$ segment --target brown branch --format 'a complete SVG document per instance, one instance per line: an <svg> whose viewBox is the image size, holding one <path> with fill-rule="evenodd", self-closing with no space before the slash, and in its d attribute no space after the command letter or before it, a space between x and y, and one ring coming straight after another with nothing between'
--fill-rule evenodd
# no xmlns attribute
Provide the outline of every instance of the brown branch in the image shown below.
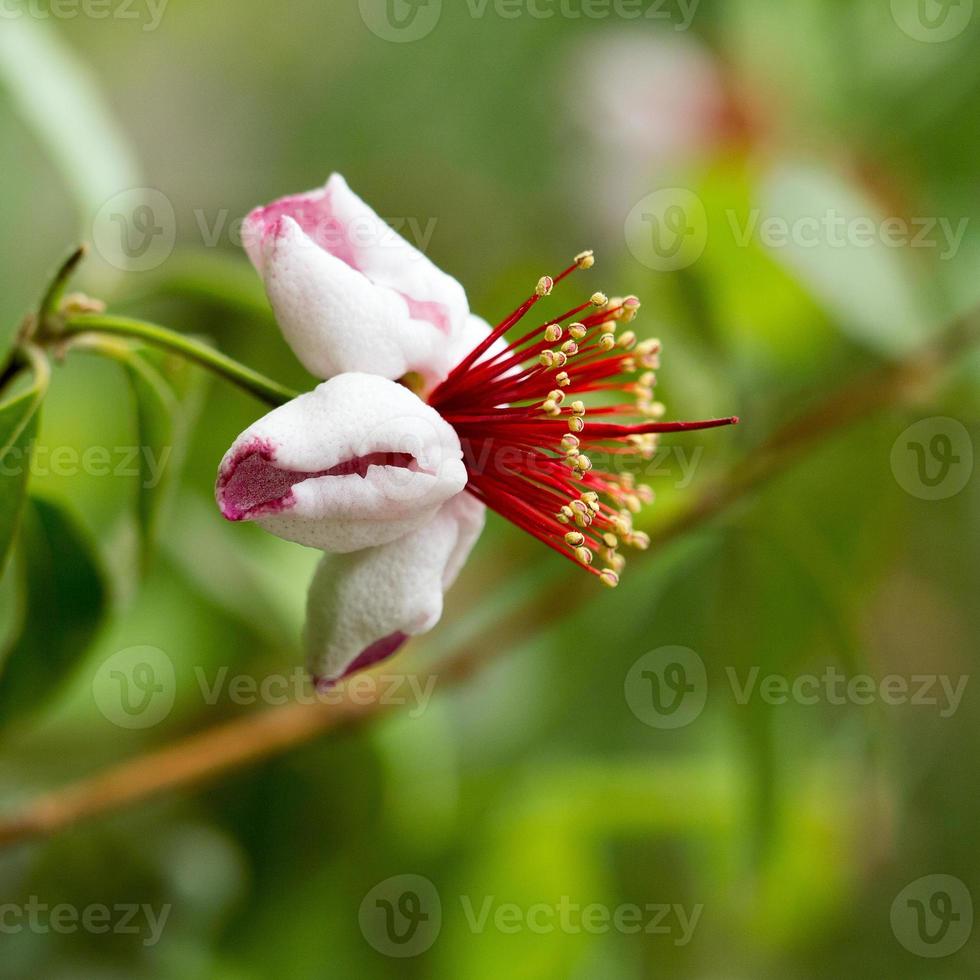
<svg viewBox="0 0 980 980"><path fill-rule="evenodd" d="M119 764L36 799L17 814L0 823L0 846L53 833L85 819L148 799L166 791L196 785L307 742L329 731L352 728L391 710L381 702L345 699L336 704L293 704L231 720L162 748ZM980 338L980 321L972 318L955 325L938 342L908 358L881 369L835 391L776 432L723 479L709 486L692 505L665 522L652 536L655 545L663 545L683 533L713 519L768 480L790 468L809 448L818 445L878 410L900 402L937 382L956 357ZM545 593L537 593L531 602L517 607L493 631L498 638L504 630L533 629L541 625L540 609L588 590L583 576L561 574ZM447 688L463 681L501 651L497 642L492 638L470 645L438 662L427 679Z"/></svg>

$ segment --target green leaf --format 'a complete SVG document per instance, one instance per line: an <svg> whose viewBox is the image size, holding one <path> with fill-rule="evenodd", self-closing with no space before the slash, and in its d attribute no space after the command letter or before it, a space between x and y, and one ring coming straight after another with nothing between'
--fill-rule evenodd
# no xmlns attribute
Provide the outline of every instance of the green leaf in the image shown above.
<svg viewBox="0 0 980 980"><path fill-rule="evenodd" d="M46 362L39 355L34 365L34 379L28 389L0 403L0 575L5 568L11 545L18 526L25 496L30 468L31 455L39 421L39 407L47 388L48 375Z"/></svg>
<svg viewBox="0 0 980 980"><path fill-rule="evenodd" d="M162 376L149 362L137 353L133 353L125 363L136 401L137 433L139 452L139 483L137 508L140 532L142 561L145 569L151 555L163 511L174 483L170 465L177 434L180 406L174 393Z"/></svg>
<svg viewBox="0 0 980 980"><path fill-rule="evenodd" d="M6 654L0 667L0 726L34 710L52 697L86 651L98 631L107 605L107 593L102 572L88 542L72 518L54 503L32 497L24 515L21 543L25 593L25 613L22 631Z"/></svg>
<svg viewBox="0 0 980 980"><path fill-rule="evenodd" d="M74 194L84 228L107 201L122 190L139 186L141 182L135 156L112 116L89 68L81 62L48 24L27 15L6 19L0 32L0 85L7 89L14 107L21 117L34 131Z"/></svg>

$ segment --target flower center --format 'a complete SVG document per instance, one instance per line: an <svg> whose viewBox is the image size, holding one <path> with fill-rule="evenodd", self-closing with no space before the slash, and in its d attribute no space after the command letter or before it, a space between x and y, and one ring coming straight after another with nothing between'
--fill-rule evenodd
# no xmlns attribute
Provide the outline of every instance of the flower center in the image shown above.
<svg viewBox="0 0 980 980"><path fill-rule="evenodd" d="M637 458L652 459L660 433L717 427L738 422L736 417L698 422L663 422L664 406L652 398L661 347L658 340L639 341L632 331L617 332L620 326L632 320L641 305L635 296L610 300L602 293L506 344L503 339L559 283L576 270L592 268L593 252L583 252L558 277L543 276L533 294L491 332L429 396L429 403L457 430L468 473L468 491L506 518L596 575L604 585L617 586L625 560L619 550L624 545L646 549L650 537L633 528L633 515L654 498L649 486L637 484L630 466ZM602 403L588 409L579 397L598 392ZM649 419L636 424L614 424L610 419L627 416Z"/></svg>

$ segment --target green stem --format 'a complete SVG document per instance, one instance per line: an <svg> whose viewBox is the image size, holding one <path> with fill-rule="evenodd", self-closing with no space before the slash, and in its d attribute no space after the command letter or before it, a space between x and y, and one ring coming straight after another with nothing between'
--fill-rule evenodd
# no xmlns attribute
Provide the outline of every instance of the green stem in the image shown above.
<svg viewBox="0 0 980 980"><path fill-rule="evenodd" d="M60 326L57 337L61 338L84 333L96 333L133 338L173 352L196 363L229 381L272 406L278 406L296 397L298 393L264 376L216 350L205 343L156 324L131 318L97 313L69 314Z"/></svg>
<svg viewBox="0 0 980 980"><path fill-rule="evenodd" d="M69 281L75 270L88 253L88 245L82 244L64 261L47 289L39 307L36 322L43 330L48 324L49 319L57 313Z"/></svg>

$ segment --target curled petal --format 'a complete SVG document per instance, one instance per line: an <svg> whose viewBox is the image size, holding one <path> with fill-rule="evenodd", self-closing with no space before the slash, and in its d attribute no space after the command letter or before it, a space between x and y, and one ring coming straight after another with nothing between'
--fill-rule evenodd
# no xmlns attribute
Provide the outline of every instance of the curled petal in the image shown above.
<svg viewBox="0 0 980 980"><path fill-rule="evenodd" d="M310 587L305 638L310 670L321 688L393 655L409 637L426 632L436 624L441 616L444 592L451 586L483 528L485 507L465 492L443 505L434 518L423 527L391 543L352 554L324 556Z"/></svg>
<svg viewBox="0 0 980 980"><path fill-rule="evenodd" d="M462 491L467 479L459 441L453 429L432 409L404 386L373 375L343 374L267 414L241 434L221 462L215 494L223 515L231 521L252 520L282 538L327 551L348 552L389 542L429 522L442 504Z"/></svg>
<svg viewBox="0 0 980 980"><path fill-rule="evenodd" d="M246 250L263 279L279 323L300 360L312 373L325 378L344 371L368 371L394 379L414 370L434 384L449 372L448 349L465 325L469 312L465 292L456 280L439 270L428 258L397 234L351 191L341 176L334 174L323 189L281 199L248 215L243 231Z"/></svg>

